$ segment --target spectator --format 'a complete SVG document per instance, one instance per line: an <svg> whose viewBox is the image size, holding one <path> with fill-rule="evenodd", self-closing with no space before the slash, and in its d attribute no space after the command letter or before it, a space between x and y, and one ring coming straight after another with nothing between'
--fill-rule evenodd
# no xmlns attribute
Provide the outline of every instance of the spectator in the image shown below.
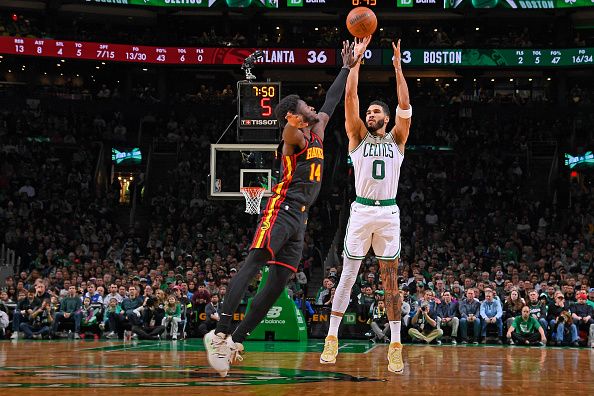
<svg viewBox="0 0 594 396"><path fill-rule="evenodd" d="M136 324L132 326L131 331L135 334L137 334L138 338L142 340L161 340L161 335L166 331L165 326L161 325L156 325L156 322L152 321L153 322L142 324Z"/></svg>
<svg viewBox="0 0 594 396"><path fill-rule="evenodd" d="M77 294L75 285L71 285L68 290L68 296L62 299L60 306L60 311L56 313L53 321L53 325L51 333L52 337L54 337L61 323L65 321L72 322L74 323L74 339L80 339L80 329L82 316L81 311L82 304L80 298Z"/></svg>
<svg viewBox="0 0 594 396"><path fill-rule="evenodd" d="M50 299L43 300L42 305L34 310L29 317L29 322L20 322L20 330L25 333L25 339L30 339L32 338L39 339L50 335L50 329L53 319L53 314L51 311Z"/></svg>
<svg viewBox="0 0 594 396"><path fill-rule="evenodd" d="M312 318L315 313L315 311L308 300L304 299L304 290L299 290L294 297L294 301L298 309L303 313L307 323L311 323L310 322Z"/></svg>
<svg viewBox="0 0 594 396"><path fill-rule="evenodd" d="M447 327L451 327L451 343L455 346L457 343L456 339L459 325L458 310L458 303L453 301L452 302L452 297L449 291L444 291L442 296L443 300L437 307L437 311L438 321L440 324L440 328Z"/></svg>
<svg viewBox="0 0 594 396"><path fill-rule="evenodd" d="M210 302L206 305L205 310L205 320L199 327L199 333L203 336L216 327L217 323L220 319L219 312L222 306L219 301L219 297L218 294L213 294L211 297Z"/></svg>
<svg viewBox="0 0 594 396"><path fill-rule="evenodd" d="M45 283L40 279L38 279L35 283L35 292L36 292L35 296L39 301L40 306L41 302L46 299L50 299L51 295L47 292Z"/></svg>
<svg viewBox="0 0 594 396"><path fill-rule="evenodd" d="M478 344L479 337L481 330L481 319L480 314L481 304L475 297L475 293L474 289L470 288L466 291L466 298L459 303L460 322L461 330L462 343L465 344L469 341L474 344ZM472 326L473 330L473 336L471 340L467 338L468 326Z"/></svg>
<svg viewBox="0 0 594 396"><path fill-rule="evenodd" d="M502 309L499 299L494 299L493 291L489 290L485 290L485 301L482 302L480 312L482 326L481 335L482 338L481 343L486 343L486 338L487 326L494 323L497 327L497 332L498 336L497 343L502 344L501 338L503 334Z"/></svg>
<svg viewBox="0 0 594 396"><path fill-rule="evenodd" d="M167 298L165 293L162 289L158 289L155 293L156 300L155 301L155 306L154 304L155 309L161 309L164 316L164 312L165 306L167 302Z"/></svg>
<svg viewBox="0 0 594 396"><path fill-rule="evenodd" d="M325 295L323 299L323 305L326 306L330 306L332 305L335 294L336 288L334 287L333 286L330 290L330 294Z"/></svg>
<svg viewBox="0 0 594 396"><path fill-rule="evenodd" d="M546 319L547 313L547 308L546 303L541 302L539 298L537 290L531 290L528 294L529 297L528 306L530 310L530 314L537 320L538 320L543 329L546 331L548 327L548 323ZM544 299L546 302L546 295L544 295Z"/></svg>
<svg viewBox="0 0 594 396"><path fill-rule="evenodd" d="M411 306L409 303L406 299L406 292L403 287L403 289L399 290L400 297L402 302L401 312L402 324L402 328L408 328L410 318Z"/></svg>
<svg viewBox="0 0 594 396"><path fill-rule="evenodd" d="M438 328L436 306L434 299L433 292L429 290L425 292L424 297L420 304L420 308L417 309L411 321L411 327L409 330L409 335L413 340L422 341L428 344L435 340L437 340L438 345L442 343L439 339L443 334L442 330Z"/></svg>
<svg viewBox="0 0 594 396"><path fill-rule="evenodd" d="M323 286L319 289L315 299L317 305L323 305L325 296L330 294L330 290L334 287L334 283L328 278L324 278L323 282Z"/></svg>
<svg viewBox="0 0 594 396"><path fill-rule="evenodd" d="M533 317L530 313L530 309L528 306L524 306L521 311L521 315L516 317L509 328L506 335L510 345L532 345L545 346L547 341L544 329L540 324L538 320Z"/></svg>
<svg viewBox="0 0 594 396"><path fill-rule="evenodd" d="M578 334L580 330L585 330L588 334L588 346L594 347L594 318L594 309L586 303L587 299L587 295L583 292L579 292L577 295L577 303L574 303L571 309L572 314L572 318L577 327Z"/></svg>
<svg viewBox="0 0 594 396"><path fill-rule="evenodd" d="M371 286L365 286L362 291L358 296L358 302L361 312L367 312L371 309L371 305L375 302L374 292ZM334 287L330 288L334 290Z"/></svg>
<svg viewBox="0 0 594 396"><path fill-rule="evenodd" d="M372 309L369 314L370 318L368 322L370 325L373 332L374 336L371 340L373 342L388 342L389 344L390 339L387 335L390 330L389 323L385 306L385 303L383 299L379 299Z"/></svg>
<svg viewBox="0 0 594 396"><path fill-rule="evenodd" d="M570 311L563 310L557 318L557 327L555 333L556 342L558 346L570 344L571 346L578 347L579 345L579 338L577 328L573 321Z"/></svg>
<svg viewBox="0 0 594 396"><path fill-rule="evenodd" d="M87 291L84 295L83 298L89 297L91 301L92 304L103 304L103 299L101 295L96 291L96 287L94 283L89 283L87 286Z"/></svg>
<svg viewBox="0 0 594 396"><path fill-rule="evenodd" d="M120 304L123 300L123 299L122 295L118 293L118 288L116 284L110 284L109 289L110 293L103 298L103 303L106 309L111 303L112 298L116 300L117 304Z"/></svg>
<svg viewBox="0 0 594 396"><path fill-rule="evenodd" d="M506 326L508 329L516 317L520 316L522 312L522 308L525 304L525 300L520 297L518 290L512 289L510 293L506 299L503 305L503 311L505 312Z"/></svg>
<svg viewBox="0 0 594 396"><path fill-rule="evenodd" d="M10 322L8 314L6 310L3 308L6 308L2 305L1 307L0 305L0 338L4 339L6 336L6 332Z"/></svg>
<svg viewBox="0 0 594 396"><path fill-rule="evenodd" d="M98 316L101 310L92 306L91 305L91 297L88 296L84 298L83 303L81 310L81 324L82 334L79 336L84 339L87 332L93 334L95 340L98 340L99 338Z"/></svg>
<svg viewBox="0 0 594 396"><path fill-rule="evenodd" d="M446 291L445 284L443 280L442 279L438 279L435 283L435 288L434 292L437 299L442 300L444 292Z"/></svg>
<svg viewBox="0 0 594 396"><path fill-rule="evenodd" d="M133 312L138 308L142 306L144 299L139 294L139 286L130 286L128 290L129 297L124 299L121 304L121 312L118 314L111 314L115 321L115 326L119 339L124 339L124 332L127 326L132 327L132 326L141 324L141 315L139 311ZM131 338L134 335L129 334Z"/></svg>
<svg viewBox="0 0 594 396"><path fill-rule="evenodd" d="M32 286L28 292L22 289L19 293L19 297L17 307L14 312L13 317L13 323L12 327L13 333L10 338L14 340L18 339L20 328L20 323L23 322L23 323L28 321L31 315L40 305L39 300L35 298L35 290Z"/></svg>
<svg viewBox="0 0 594 396"><path fill-rule="evenodd" d="M206 289L205 285L203 284L199 284L197 290L194 294L192 298L192 305L194 309L198 309L200 306L204 307L210 299L210 295Z"/></svg>
<svg viewBox="0 0 594 396"><path fill-rule="evenodd" d="M594 308L594 288L590 288L589 290L587 304Z"/></svg>
<svg viewBox="0 0 594 396"><path fill-rule="evenodd" d="M303 268L304 267L300 266L298 271L296 274L296 280L300 287L306 295L307 291L307 286L308 282L306 274L303 272Z"/></svg>
<svg viewBox="0 0 594 396"><path fill-rule="evenodd" d="M178 326L181 321L181 306L175 295L170 295L167 300L167 304L165 306L165 315L162 321L161 325L165 327L165 338L167 334L166 330L168 325L171 324L171 335L173 340L177 340L178 336Z"/></svg>
<svg viewBox="0 0 594 396"><path fill-rule="evenodd" d="M547 319L551 332L554 333L557 327L558 320L561 316L562 312L569 310L569 304L566 303L563 293L560 291L556 291L554 297L554 302L550 304L547 309ZM552 342L556 342L557 338L555 336Z"/></svg>
<svg viewBox="0 0 594 396"><path fill-rule="evenodd" d="M108 306L105 309L102 323L100 325L101 330L105 330L106 324L109 331L106 335L106 338L110 339L116 336L116 332L115 319L110 321L110 318L115 318L115 316L120 314L121 310L121 306L120 305L115 297L110 297Z"/></svg>

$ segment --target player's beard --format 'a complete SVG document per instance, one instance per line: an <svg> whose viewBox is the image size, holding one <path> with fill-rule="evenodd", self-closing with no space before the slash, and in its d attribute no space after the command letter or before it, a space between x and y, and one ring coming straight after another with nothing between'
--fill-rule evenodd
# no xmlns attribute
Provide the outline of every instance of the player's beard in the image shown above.
<svg viewBox="0 0 594 396"><path fill-rule="evenodd" d="M375 122L371 125L368 123L367 127L369 132L375 135L375 132L383 127L384 127L384 119L379 119L379 120Z"/></svg>
<svg viewBox="0 0 594 396"><path fill-rule="evenodd" d="M305 122L310 126L315 124L319 122L319 118L318 118L317 114L315 114L311 116L305 116L303 117Z"/></svg>

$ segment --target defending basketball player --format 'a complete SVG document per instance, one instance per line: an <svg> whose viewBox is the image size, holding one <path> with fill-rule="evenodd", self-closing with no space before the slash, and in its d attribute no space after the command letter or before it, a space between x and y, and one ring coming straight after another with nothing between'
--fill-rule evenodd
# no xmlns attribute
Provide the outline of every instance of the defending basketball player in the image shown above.
<svg viewBox="0 0 594 396"><path fill-rule="evenodd" d="M400 220L396 197L401 165L403 161L405 144L407 140L411 123L412 109L410 105L408 88L401 67L400 39L397 45L393 45L394 54L393 65L395 69L398 101L395 125L388 133L386 128L390 118L389 106L380 101L372 101L366 112L365 123L360 118L357 90L360 63L352 68L348 75L345 98L345 126L349 141L349 150L355 171L356 199L352 204L350 216L345 238L343 271L333 300L329 330L320 362L324 364L335 364L338 351L338 329L343 315L348 305L351 289L356 279L362 261L371 245L380 265L381 280L385 291L385 304L391 332L391 341L388 352L388 370L399 374L403 373L402 346L400 337L401 321L401 298L398 290L397 273L400 250ZM361 41L356 39L355 56L364 52L369 41L369 37Z"/></svg>
<svg viewBox="0 0 594 396"><path fill-rule="evenodd" d="M231 281L217 328L206 335L204 339L209 364L223 377L227 375L231 362L241 360L242 344L248 335L261 321L285 288L292 274L296 271L301 258L309 208L315 201L320 191L323 172L324 155L323 148L324 131L335 108L343 94L350 67L357 63L353 55L354 44L345 41L342 50L343 67L328 91L323 105L318 113L296 95L290 95L282 99L274 112L284 128L278 151L282 162L283 179L271 189L273 193L260 217L259 222L248 257L238 273ZM249 311L234 332L230 335L232 317L245 293L250 282L266 263L270 264L269 276L262 290L254 297Z"/></svg>

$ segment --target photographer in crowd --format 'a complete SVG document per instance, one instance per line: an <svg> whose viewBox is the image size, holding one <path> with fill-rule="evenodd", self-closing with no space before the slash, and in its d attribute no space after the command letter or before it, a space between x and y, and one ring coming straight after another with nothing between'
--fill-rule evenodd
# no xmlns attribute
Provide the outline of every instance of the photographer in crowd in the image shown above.
<svg viewBox="0 0 594 396"><path fill-rule="evenodd" d="M437 319L436 304L434 300L433 292L431 290L427 290L424 295L424 297L411 320L411 327L408 332L413 341L422 341L428 344L437 339L437 344L441 344L439 338L443 335L443 331L438 326Z"/></svg>

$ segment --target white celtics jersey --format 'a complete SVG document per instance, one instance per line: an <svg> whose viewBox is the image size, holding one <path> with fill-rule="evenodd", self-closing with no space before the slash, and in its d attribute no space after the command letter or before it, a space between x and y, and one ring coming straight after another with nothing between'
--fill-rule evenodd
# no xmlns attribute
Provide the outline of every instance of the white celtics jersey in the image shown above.
<svg viewBox="0 0 594 396"><path fill-rule="evenodd" d="M355 183L356 195L363 198L378 200L395 199L397 193L400 170L404 157L394 140L391 133L387 133L383 138L376 137L368 133L358 147L351 152L350 155L353 165L355 174Z"/></svg>

